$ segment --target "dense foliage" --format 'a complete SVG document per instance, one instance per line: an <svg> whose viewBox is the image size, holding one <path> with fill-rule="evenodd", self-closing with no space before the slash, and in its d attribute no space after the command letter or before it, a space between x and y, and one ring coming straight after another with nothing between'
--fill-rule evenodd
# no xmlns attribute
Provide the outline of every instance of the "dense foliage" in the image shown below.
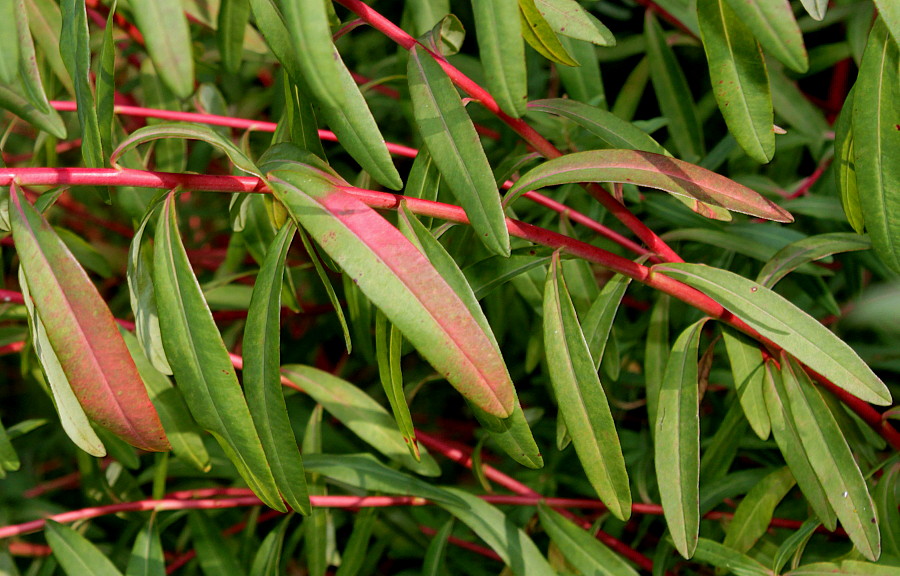
<svg viewBox="0 0 900 576"><path fill-rule="evenodd" d="M900 574L900 435L893 426L900 368L900 4L891 0L608 0L412 0L366 4L354 0L0 0L2 307L3 386L0 419L0 573L7 574L498 574L848 574Z"/></svg>

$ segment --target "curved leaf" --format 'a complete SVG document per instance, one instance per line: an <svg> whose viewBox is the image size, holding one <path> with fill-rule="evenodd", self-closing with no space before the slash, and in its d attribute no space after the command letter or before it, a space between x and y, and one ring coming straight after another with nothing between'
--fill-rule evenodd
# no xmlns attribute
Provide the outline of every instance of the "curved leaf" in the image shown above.
<svg viewBox="0 0 900 576"><path fill-rule="evenodd" d="M523 38L540 54L551 61L568 66L578 66L579 62L575 61L562 44L553 29L538 9L535 0L518 0L521 19L520 32Z"/></svg>
<svg viewBox="0 0 900 576"><path fill-rule="evenodd" d="M91 57L85 0L63 0L61 4L63 19L60 41L61 54L66 67L74 82L78 118L81 129L82 144L80 148L86 165L92 167L100 167L104 165L98 121L90 79L90 61Z"/></svg>
<svg viewBox="0 0 900 576"><path fill-rule="evenodd" d="M557 33L571 38L585 41L601 46L613 46L617 43L611 31L575 0L534 0L534 4L551 28Z"/></svg>
<svg viewBox="0 0 900 576"><path fill-rule="evenodd" d="M527 84L524 43L520 32L521 26L517 0L501 0L488 2L473 0L472 4L481 61L485 69L487 85L492 95L504 111L514 117L519 117L525 113L527 100Z"/></svg>
<svg viewBox="0 0 900 576"><path fill-rule="evenodd" d="M129 4L131 8L135 23L143 36L147 50L160 77L169 89L179 98L186 99L194 92L194 58L188 21L180 0L130 0Z"/></svg>
<svg viewBox="0 0 900 576"><path fill-rule="evenodd" d="M10 192L10 206L12 230L23 273L27 281L37 314L47 329L47 338L73 391L92 420L137 447L150 451L168 451L170 447L159 419L143 385L136 367L117 329L114 318L93 283L46 220L20 195L17 186L13 185Z"/></svg>
<svg viewBox="0 0 900 576"><path fill-rule="evenodd" d="M419 460L419 450L411 415L404 389L401 361L403 338L402 334L395 325L389 323L383 313L377 310L375 328L376 355L380 379L398 427L413 457Z"/></svg>
<svg viewBox="0 0 900 576"><path fill-rule="evenodd" d="M552 259L544 291L543 322L544 343L551 382L557 399L560 413L571 436L577 455L592 486L613 514L620 519L627 519L631 513L631 492L620 443L604 390L597 374L595 365L577 317L559 266L559 254L555 253Z"/></svg>
<svg viewBox="0 0 900 576"><path fill-rule="evenodd" d="M779 250L766 264L757 276L757 282L767 287L772 287L781 279L792 271L803 265L837 253L870 249L871 244L868 238L848 233L828 233L805 238L792 243Z"/></svg>
<svg viewBox="0 0 900 576"><path fill-rule="evenodd" d="M738 576L774 576L773 572L756 560L727 546L705 538L699 538L694 557L696 561L709 563L721 569L729 571Z"/></svg>
<svg viewBox="0 0 900 576"><path fill-rule="evenodd" d="M582 323L582 327L591 355L598 370L611 334L612 325L624 294L631 282L631 278L618 274L609 280L591 306Z"/></svg>
<svg viewBox="0 0 900 576"><path fill-rule="evenodd" d="M145 527L139 533L135 541L125 576L162 576L166 574L163 550L160 538L157 516L153 514Z"/></svg>
<svg viewBox="0 0 900 576"><path fill-rule="evenodd" d="M803 73L808 69L808 57L803 41L802 33L798 25L788 0L757 0L753 2L747 2L743 0L727 0L742 22L747 25L759 42L781 62L796 72Z"/></svg>
<svg viewBox="0 0 900 576"><path fill-rule="evenodd" d="M421 460L417 462L411 455L390 414L379 404L364 392L352 384L328 373L311 367L299 365L287 365L282 367L282 372L288 379L299 387L361 439L389 458L422 475L429 476L437 476L440 472L438 465L423 447L420 452Z"/></svg>
<svg viewBox="0 0 900 576"><path fill-rule="evenodd" d="M12 0L11 4L15 5L15 14L13 19L15 27L12 37L18 39L17 46L19 54L18 69L18 82L24 90L25 97L43 114L50 114L53 109L49 103L44 88L39 65L29 24L28 12L24 0ZM56 58L61 58L57 47L57 54L52 56L44 54L45 58L49 60ZM17 84L10 80L9 84Z"/></svg>
<svg viewBox="0 0 900 576"><path fill-rule="evenodd" d="M775 292L750 280L728 271L699 264L665 264L654 268L707 294L767 338L771 340L802 362L840 387L868 402L881 405L891 405L891 394L884 384L849 346L812 317Z"/></svg>
<svg viewBox="0 0 900 576"><path fill-rule="evenodd" d="M555 185L579 182L615 182L632 184L663 190L677 196L683 196L733 211L781 222L792 222L793 218L788 212L752 190L725 177L692 164L677 159L648 152L625 150L599 150L571 154L548 161L524 174L507 193L507 202L527 191Z"/></svg>
<svg viewBox="0 0 900 576"><path fill-rule="evenodd" d="M251 10L249 0L222 0L217 18L217 32L216 37L224 69L233 74L239 71L243 56L243 44Z"/></svg>
<svg viewBox="0 0 900 576"><path fill-rule="evenodd" d="M343 66L342 60L333 58L334 47L325 0L279 0L278 4L294 48L294 52L305 82L318 101L324 106L338 108L346 104L346 95L340 88L340 72L339 67Z"/></svg>
<svg viewBox="0 0 900 576"><path fill-rule="evenodd" d="M538 510L541 525L569 562L582 574L589 574L593 576L637 576L637 571L621 558L589 533L546 505L540 504Z"/></svg>
<svg viewBox="0 0 900 576"><path fill-rule="evenodd" d="M68 576L80 576L86 574L92 574L98 576L121 576L121 573L103 552L80 534L71 528L48 519L45 525L45 535L54 555Z"/></svg>
<svg viewBox="0 0 900 576"><path fill-rule="evenodd" d="M451 517L432 538L426 551L421 572L421 576L440 576L444 574L445 556L449 543L449 538L453 531L455 520Z"/></svg>
<svg viewBox="0 0 900 576"><path fill-rule="evenodd" d="M62 139L67 137L66 127L62 119L56 111L52 109L46 113L33 105L18 89L0 85L0 108L7 110L18 116L34 126L58 138Z"/></svg>
<svg viewBox="0 0 900 576"><path fill-rule="evenodd" d="M707 319L703 318L691 325L676 339L669 356L663 381L660 388L655 429L655 462L660 494L666 521L677 550L686 558L692 557L698 542L700 514L699 507L699 477L700 465L698 371L697 356L702 329Z"/></svg>
<svg viewBox="0 0 900 576"><path fill-rule="evenodd" d="M834 143L835 157L836 184L840 193L841 203L848 222L858 234L864 233L865 224L861 207L857 180L854 147L853 113L855 96L855 87L848 93L840 114L835 124L835 139Z"/></svg>
<svg viewBox="0 0 900 576"><path fill-rule="evenodd" d="M766 409L763 386L765 373L762 353L758 344L747 336L729 327L723 327L722 334L730 364L735 386L743 412L754 432L763 440L767 439L770 433L771 426Z"/></svg>
<svg viewBox="0 0 900 576"><path fill-rule="evenodd" d="M722 544L727 547L740 552L746 552L750 550L761 536L768 530L775 509L782 500L796 483L789 467L783 467L772 472L752 488L746 495L739 505L731 522L727 525L725 538Z"/></svg>
<svg viewBox="0 0 900 576"><path fill-rule="evenodd" d="M515 391L501 356L489 337L453 290L428 261L402 234L371 208L337 188L338 183L328 174L298 163L273 161L264 166L276 196L292 215L368 296L448 381L476 405L500 418L510 416L515 402Z"/></svg>
<svg viewBox="0 0 900 576"><path fill-rule="evenodd" d="M419 46L415 46L409 53L407 73L416 124L443 178L464 210L481 241L494 253L506 256L510 255L509 238L499 193L488 161L475 128L450 79L431 55Z"/></svg>
<svg viewBox="0 0 900 576"><path fill-rule="evenodd" d="M749 28L738 17L725 0L698 0L697 9L703 45L709 64L713 93L730 132L748 155L756 161L765 164L771 160L775 150L775 136L773 128L774 115L766 65L760 49Z"/></svg>
<svg viewBox="0 0 900 576"><path fill-rule="evenodd" d="M828 4L828 0L801 0L801 3L809 15L815 20L820 21L824 19Z"/></svg>
<svg viewBox="0 0 900 576"><path fill-rule="evenodd" d="M837 574L844 576L896 576L898 569L896 566L887 564L882 565L852 560L844 560L838 563L823 562L807 564L786 572L783 576L833 576Z"/></svg>

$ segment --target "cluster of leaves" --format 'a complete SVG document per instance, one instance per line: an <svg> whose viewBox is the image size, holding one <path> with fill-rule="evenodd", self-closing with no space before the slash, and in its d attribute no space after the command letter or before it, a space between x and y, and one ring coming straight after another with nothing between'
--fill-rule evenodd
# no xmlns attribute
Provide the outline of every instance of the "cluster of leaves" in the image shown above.
<svg viewBox="0 0 900 576"><path fill-rule="evenodd" d="M0 572L54 573L159 574L187 565L207 573L497 573L499 559L513 574L627 574L715 568L737 574L897 574L900 569L897 408L890 408L900 361L895 343L900 317L900 8L892 1L684 0L577 2L573 0L411 0L372 6L353 0L207 0L0 0L0 108L4 109L1 223L11 241L3 263L2 347L11 377L0 424L0 539ZM471 476L439 464L435 452L472 468Z"/></svg>

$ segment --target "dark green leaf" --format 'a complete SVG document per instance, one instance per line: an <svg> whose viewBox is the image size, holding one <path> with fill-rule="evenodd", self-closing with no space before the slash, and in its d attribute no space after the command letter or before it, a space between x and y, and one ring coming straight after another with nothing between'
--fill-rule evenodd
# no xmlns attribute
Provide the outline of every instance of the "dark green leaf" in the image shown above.
<svg viewBox="0 0 900 576"><path fill-rule="evenodd" d="M723 339L725 344L738 397L745 416L756 434L763 440L767 439L771 430L771 426L766 408L763 388L765 373L762 353L758 344L753 340L729 327L724 327L722 331Z"/></svg>
<svg viewBox="0 0 900 576"><path fill-rule="evenodd" d="M278 5L284 18L284 23L289 33L296 59L305 82L320 104L333 108L340 108L346 104L347 98L345 94L339 87L341 83L340 79L343 62L339 59L334 58L334 48L325 0L279 0Z"/></svg>
<svg viewBox="0 0 900 576"><path fill-rule="evenodd" d="M589 533L546 505L541 504L537 507L541 525L569 562L582 574L589 574L595 576L637 576L637 572L625 561Z"/></svg>
<svg viewBox="0 0 900 576"><path fill-rule="evenodd" d="M45 531L48 543L64 571L70 576L80 576L88 574L99 576L122 576L120 572L104 553L72 528L48 519L45 526Z"/></svg>
<svg viewBox="0 0 900 576"><path fill-rule="evenodd" d="M217 20L217 42L225 70L233 74L238 72L243 58L243 48L244 38L250 15L250 4L248 0L222 0Z"/></svg>
<svg viewBox="0 0 900 576"><path fill-rule="evenodd" d="M848 93L840 114L835 124L835 139L834 143L836 180L841 199L841 203L848 222L858 234L862 234L865 228L865 224L861 207L857 180L854 148L853 113L855 88Z"/></svg>
<svg viewBox="0 0 900 576"><path fill-rule="evenodd" d="M729 571L738 576L773 576L773 572L754 559L725 545L705 538L699 538L694 557L696 561L705 562Z"/></svg>
<svg viewBox="0 0 900 576"><path fill-rule="evenodd" d="M741 0L727 0L740 20L747 25L759 42L779 60L794 71L801 73L806 72L808 65L808 59L801 32L794 17L789 0L760 0L753 2L745 2Z"/></svg>
<svg viewBox="0 0 900 576"><path fill-rule="evenodd" d="M237 559L232 545L227 542L221 533L221 527L209 517L205 511L195 510L188 513L188 525L191 531L194 548L202 570L206 576L218 576L227 575L241 576L247 573Z"/></svg>
<svg viewBox="0 0 900 576"><path fill-rule="evenodd" d="M130 0L129 4L131 8L135 23L143 36L147 50L161 79L172 92L180 99L188 98L194 91L194 58L188 21L180 0Z"/></svg>
<svg viewBox="0 0 900 576"><path fill-rule="evenodd" d="M134 544L127 569L126 576L162 576L166 575L165 564L158 526L157 517L154 513L143 529L139 532Z"/></svg>
<svg viewBox="0 0 900 576"><path fill-rule="evenodd" d="M91 58L86 10L84 0L63 0L61 4L63 17L62 30L60 40L61 53L67 69L74 82L75 91L82 141L81 151L86 165L90 167L100 167L105 165L102 149L98 121L90 79L90 58Z"/></svg>

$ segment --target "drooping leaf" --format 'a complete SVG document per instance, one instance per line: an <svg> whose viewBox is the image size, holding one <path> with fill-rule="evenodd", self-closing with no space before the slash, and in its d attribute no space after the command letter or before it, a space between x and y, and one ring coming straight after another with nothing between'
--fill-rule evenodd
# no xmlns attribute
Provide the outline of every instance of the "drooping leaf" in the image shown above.
<svg viewBox="0 0 900 576"><path fill-rule="evenodd" d="M58 138L66 138L67 134L66 128L62 119L56 111L52 109L46 113L34 106L18 89L0 85L0 108L7 110L36 127L49 133Z"/></svg>
<svg viewBox="0 0 900 576"><path fill-rule="evenodd" d="M538 9L535 0L518 0L521 25L521 36L540 54L551 61L568 66L579 66L578 62L572 58L560 41L553 29Z"/></svg>
<svg viewBox="0 0 900 576"><path fill-rule="evenodd" d="M652 11L646 11L644 32L647 42L647 55L652 83L663 115L669 119L668 131L683 159L692 162L697 161L705 155L703 139L703 135L693 97L683 71L678 62L672 49L667 43L662 29Z"/></svg>
<svg viewBox="0 0 900 576"><path fill-rule="evenodd" d="M308 366L296 365L287 365L282 367L283 374L308 394L361 439L383 454L413 471L426 476L437 476L440 471L437 464L424 448L420 448L420 462L412 457L391 416L382 406L364 392L352 384L328 373Z"/></svg>
<svg viewBox="0 0 900 576"><path fill-rule="evenodd" d="M781 399L787 403L801 442L802 448L818 478L832 507L855 546L865 557L873 561L879 557L881 552L881 540L873 501L868 491L865 480L841 430L820 394L798 364L782 353L781 358L783 391L787 395Z"/></svg>
<svg viewBox="0 0 900 576"><path fill-rule="evenodd" d="M627 519L631 512L631 498L630 487L616 427L587 342L581 328L559 267L559 253L553 255L544 291L544 343L551 382L558 402L560 414L565 421L577 454L590 483L613 514L622 519Z"/></svg>
<svg viewBox="0 0 900 576"><path fill-rule="evenodd" d="M162 546L160 538L157 516L153 514L143 529L139 532L134 544L125 576L164 576L166 572Z"/></svg>
<svg viewBox="0 0 900 576"><path fill-rule="evenodd" d="M20 194L17 186L12 185L10 195L12 230L24 277L27 281L37 314L47 329L47 338L76 397L92 420L133 445L149 451L167 451L170 447L158 417L142 384L136 367L118 331L112 315L93 283L45 219Z"/></svg>
<svg viewBox="0 0 900 576"><path fill-rule="evenodd" d="M790 222L794 220L788 212L752 190L729 179L695 165L673 158L653 153L633 150L598 150L568 154L559 158L547 161L523 175L507 193L507 203L524 192L550 186L578 182L615 182L632 184L663 190L677 196L687 197L730 210L780 222Z"/></svg>
<svg viewBox="0 0 900 576"><path fill-rule="evenodd" d="M325 0L279 0L278 4L293 46L296 59L306 84L319 103L326 107L337 108L345 105L347 98L343 91L339 89L341 60L333 57L334 48Z"/></svg>
<svg viewBox="0 0 900 576"><path fill-rule="evenodd" d="M798 563L808 542L815 532L822 524L816 516L812 515L794 532L783 541L776 552L772 565L776 574L781 573L784 566L792 556L796 565Z"/></svg>
<svg viewBox="0 0 900 576"><path fill-rule="evenodd" d="M699 473L700 465L698 371L697 353L702 329L707 319L703 318L685 329L676 340L669 355L664 378L660 388L655 429L655 461L661 499L665 518L677 550L687 559L693 556L699 538Z"/></svg>
<svg viewBox="0 0 900 576"><path fill-rule="evenodd" d="M287 504L294 510L306 515L311 511L302 461L288 415L280 375L281 330L280 315L284 269L288 251L296 229L292 222L287 222L273 240L256 280L248 312L243 341L244 358L243 373L244 391L252 419L279 491Z"/></svg>
<svg viewBox="0 0 900 576"><path fill-rule="evenodd" d="M203 573L207 576L220 576L225 574L238 576L242 576L247 573L238 560L232 545L227 542L221 533L221 528L202 510L193 510L188 515L188 524L190 528L194 548Z"/></svg>
<svg viewBox="0 0 900 576"><path fill-rule="evenodd" d="M855 234L835 232L812 236L794 242L779 250L766 264L757 276L757 282L767 287L772 287L785 276L802 265L838 253L870 249L871 244L868 238Z"/></svg>
<svg viewBox="0 0 900 576"><path fill-rule="evenodd" d="M222 0L217 19L217 42L225 70L233 74L238 73L243 57L243 44L251 10L249 0Z"/></svg>
<svg viewBox="0 0 900 576"><path fill-rule="evenodd" d="M493 253L508 256L510 252L508 233L498 191L487 159L474 126L451 81L435 59L421 47L416 46L410 51L407 68L410 92L417 126L443 178L466 213L478 237Z"/></svg>
<svg viewBox="0 0 900 576"><path fill-rule="evenodd" d="M758 344L747 336L728 327L724 327L722 331L723 340L725 344L738 397L745 416L755 433L763 440L768 438L771 427L766 407L763 387L765 374L762 354Z"/></svg>
<svg viewBox="0 0 900 576"><path fill-rule="evenodd" d="M342 305L333 286L320 256L314 247L308 235L304 230L300 229L298 232L305 250L315 269L317 275L324 288L341 326L344 337L347 353L350 354L352 350L352 341L349 327L344 314Z"/></svg>
<svg viewBox="0 0 900 576"><path fill-rule="evenodd" d="M637 576L637 572L628 563L589 533L546 505L542 504L537 507L541 525L569 562L583 574L589 574L599 576Z"/></svg>
<svg viewBox="0 0 900 576"><path fill-rule="evenodd" d="M472 4L481 61L486 73L487 87L504 111L514 117L519 117L525 113L527 98L527 83L524 44L520 31L521 27L517 0L502 0L494 2L485 2L474 0Z"/></svg>
<svg viewBox="0 0 900 576"><path fill-rule="evenodd" d="M596 368L599 369L607 343L611 335L612 325L624 294L630 284L631 278L621 275L616 275L609 280L591 306L581 325Z"/></svg>
<svg viewBox="0 0 900 576"><path fill-rule="evenodd" d="M439 505L465 524L489 546L495 551L517 576L551 576L556 574L535 544L524 531L513 523L503 512L473 495L456 488L444 488L447 492L462 500L462 504L439 503Z"/></svg>
<svg viewBox="0 0 900 576"><path fill-rule="evenodd" d="M877 255L893 271L900 272L900 163L896 162L900 154L900 131L897 126L900 115L900 82L896 81L900 73L900 47L897 40L891 37L882 18L875 21L861 64L854 97L852 121L852 144L860 206L866 227Z"/></svg>
<svg viewBox="0 0 900 576"><path fill-rule="evenodd" d="M518 463L533 469L542 468L544 464L543 459L521 405L516 397L516 403L513 413L507 418L499 418L485 412L471 403L469 405L482 427L487 430L493 440L505 452Z"/></svg>
<svg viewBox="0 0 900 576"><path fill-rule="evenodd" d="M194 58L188 21L180 0L130 0L130 5L136 26L141 32L149 55L162 81L179 99L187 99L194 91Z"/></svg>
<svg viewBox="0 0 900 576"><path fill-rule="evenodd" d="M633 124L608 111L575 100L565 99L547 99L530 101L527 108L565 117L575 122L602 140L607 147L615 149L631 149L671 156L664 148L645 132Z"/></svg>
<svg viewBox="0 0 900 576"><path fill-rule="evenodd" d="M861 207L857 180L854 147L854 132L852 119L853 115L855 95L855 87L848 93L840 114L835 124L835 139L834 144L835 156L834 165L836 173L836 182L841 198L841 203L848 222L858 234L862 234L865 228L865 224Z"/></svg>
<svg viewBox="0 0 900 576"><path fill-rule="evenodd" d="M761 536L768 530L775 508L791 489L796 482L789 467L783 467L772 472L750 490L739 505L732 520L727 527L723 545L742 553L750 550Z"/></svg>
<svg viewBox="0 0 900 576"><path fill-rule="evenodd" d="M616 42L612 32L575 0L535 0L534 4L550 26L557 34L603 46L613 46Z"/></svg>
<svg viewBox="0 0 900 576"><path fill-rule="evenodd" d="M98 576L122 576L120 572L105 554L79 533L67 526L48 519L45 526L46 537L55 557L59 562L66 574L70 576L80 576L86 574L92 574Z"/></svg>
<svg viewBox="0 0 900 576"><path fill-rule="evenodd" d="M748 155L756 161L765 164L771 160L775 150L775 136L773 128L774 115L766 65L759 46L750 29L731 8L727 0L699 0L697 6L698 16L704 49L706 53L714 95L730 132Z"/></svg>
<svg viewBox="0 0 900 576"><path fill-rule="evenodd" d="M61 4L63 18L60 45L64 63L74 82L77 110L82 139L81 152L86 165L90 167L104 167L104 161L98 121L90 79L90 61L91 57L85 0L63 0Z"/></svg>
<svg viewBox="0 0 900 576"><path fill-rule="evenodd" d="M761 0L754 2L744 2L740 0L727 0L741 21L745 23L765 49L769 51L779 60L795 72L804 73L808 68L808 58L801 32L788 0Z"/></svg>
<svg viewBox="0 0 900 576"><path fill-rule="evenodd" d="M708 563L719 568L729 571L737 576L774 576L773 572L756 560L727 546L706 538L699 538L694 557L696 561Z"/></svg>
<svg viewBox="0 0 900 576"><path fill-rule="evenodd" d="M48 101L33 40L28 13L25 0L12 0L15 13L13 19L15 26L11 39L17 39L18 63L18 79L14 82L10 80L9 85L21 86L23 94L34 107L42 114L50 114L53 110ZM43 55L52 63L58 60L61 68L65 71L61 61L61 57L57 47L55 55Z"/></svg>
<svg viewBox="0 0 900 576"><path fill-rule="evenodd" d="M160 326L165 352L179 388L184 394L187 404L199 425L213 434L248 485L267 506L284 511L284 507L229 356L187 257L178 229L175 207L175 194L171 193L164 204L156 227L153 272Z"/></svg>
<svg viewBox="0 0 900 576"><path fill-rule="evenodd" d="M879 405L891 405L891 396L886 386L848 345L812 317L775 292L750 280L728 271L699 264L679 264L678 263L653 268L694 287L710 296L767 338L771 340L802 362L832 381L836 385L864 400Z"/></svg>
<svg viewBox="0 0 900 576"><path fill-rule="evenodd" d="M439 372L465 396L485 410L499 417L507 417L515 404L515 391L502 358L485 332L453 290L421 253L395 228L364 203L337 189L334 177L307 165L272 160L264 168L277 196L291 214L401 331L404 335Z"/></svg>

